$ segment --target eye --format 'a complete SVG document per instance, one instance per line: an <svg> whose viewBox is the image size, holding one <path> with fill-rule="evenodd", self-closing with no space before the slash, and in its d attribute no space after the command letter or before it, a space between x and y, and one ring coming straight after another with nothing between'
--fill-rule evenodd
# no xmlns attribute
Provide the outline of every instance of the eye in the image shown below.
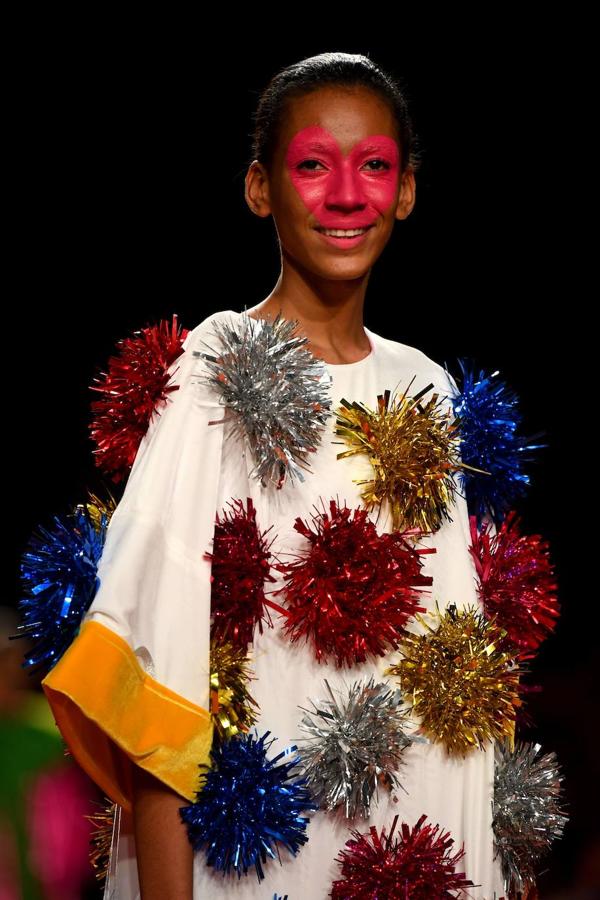
<svg viewBox="0 0 600 900"><path fill-rule="evenodd" d="M300 163L298 166L299 169L305 168L310 171L316 171L315 167L310 164L314 164L319 167L322 164L318 160L314 159L307 159Z"/></svg>
<svg viewBox="0 0 600 900"><path fill-rule="evenodd" d="M369 165L372 163L378 163L382 164L382 168L388 170L391 168L390 163L383 159L379 158L367 161L369 162L365 165ZM371 169L371 171L381 171L381 167L376 169Z"/></svg>
<svg viewBox="0 0 600 900"><path fill-rule="evenodd" d="M368 161L365 165L372 168L369 170L373 172L389 170L391 166L389 162L381 158L377 158ZM296 167L299 169L304 169L308 171L318 171L318 167L325 168L317 159L305 159ZM370 166L375 163L375 168Z"/></svg>

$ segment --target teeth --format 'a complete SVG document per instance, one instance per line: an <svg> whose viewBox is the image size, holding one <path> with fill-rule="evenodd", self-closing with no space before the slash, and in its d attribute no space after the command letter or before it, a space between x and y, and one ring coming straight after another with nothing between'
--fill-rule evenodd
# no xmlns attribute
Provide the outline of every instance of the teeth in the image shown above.
<svg viewBox="0 0 600 900"><path fill-rule="evenodd" d="M346 237L356 236L365 232L369 229L363 228L349 230L333 229L327 229L323 228L318 230L327 235L333 236Z"/></svg>

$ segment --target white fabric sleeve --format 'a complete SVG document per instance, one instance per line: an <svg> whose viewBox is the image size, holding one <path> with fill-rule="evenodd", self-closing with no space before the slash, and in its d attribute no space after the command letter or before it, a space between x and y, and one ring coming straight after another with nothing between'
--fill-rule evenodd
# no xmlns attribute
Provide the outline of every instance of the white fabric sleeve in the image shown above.
<svg viewBox="0 0 600 900"><path fill-rule="evenodd" d="M209 708L209 679L211 563L203 554L211 550L220 478L223 424L209 424L224 417L217 393L197 377L207 374L203 359L193 356L194 349L205 349L202 341L214 342L210 316L187 334L180 357L170 366L171 384L179 385L157 407L140 444L121 498L109 521L98 569L99 586L75 638L42 683L58 726L74 758L107 795L130 813L132 808L131 762L140 765L182 795L193 801L198 784L198 765L208 762L213 729Z"/></svg>
<svg viewBox="0 0 600 900"><path fill-rule="evenodd" d="M172 364L170 383L179 385L155 414L141 442L122 497L109 522L105 544L98 568L100 585L85 618L99 621L126 639L146 669L156 680L201 706L209 708L210 562L203 558L203 552L211 550L219 482L223 425L209 425L209 420L222 418L222 410L215 396L194 377L205 369L191 353L208 333L211 316L186 335L183 354Z"/></svg>

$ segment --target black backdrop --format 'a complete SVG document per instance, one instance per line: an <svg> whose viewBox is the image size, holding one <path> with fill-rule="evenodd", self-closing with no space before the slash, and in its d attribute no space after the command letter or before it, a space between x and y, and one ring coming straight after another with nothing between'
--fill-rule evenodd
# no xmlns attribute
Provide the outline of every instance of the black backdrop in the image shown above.
<svg viewBox="0 0 600 900"><path fill-rule="evenodd" d="M592 359L593 285L584 269L592 246L587 214L597 163L587 148L595 105L589 100L584 27L564 32L560 23L540 40L536 31L495 44L489 32L477 42L415 45L411 39L357 41L361 28L345 40L333 29L326 40L280 41L266 48L261 34L248 25L248 39L231 45L220 31L181 41L154 30L151 41L90 25L70 39L58 27L48 43L42 30L21 34L23 51L13 73L14 127L9 133L15 203L9 241L15 277L8 291L12 321L7 337L15 359L5 374L14 405L16 513L10 595L18 602L18 558L33 526L81 499L95 478L87 429L90 379L123 335L175 312L190 329L213 310L254 305L270 293L279 270L273 222L254 217L244 203L243 182L250 147L251 113L261 88L275 69L312 53L335 49L367 53L405 80L425 155L413 214L397 228L371 276L364 320L373 331L419 347L459 376L457 357L468 356L484 369L498 370L519 393L528 433L544 429L549 446L529 469L533 483L521 505L524 531L542 533L550 542L559 577L562 614L555 634L542 646L530 679L544 688L529 701L535 727L522 735L557 753L564 769L571 821L540 879L541 897L576 897L592 877L591 852L599 844L593 794L597 789L598 749L593 734L592 664L597 634L590 626L597 591L589 562L597 497L597 456L593 433L595 385L588 367ZM217 38L218 56L208 59L205 50Z"/></svg>

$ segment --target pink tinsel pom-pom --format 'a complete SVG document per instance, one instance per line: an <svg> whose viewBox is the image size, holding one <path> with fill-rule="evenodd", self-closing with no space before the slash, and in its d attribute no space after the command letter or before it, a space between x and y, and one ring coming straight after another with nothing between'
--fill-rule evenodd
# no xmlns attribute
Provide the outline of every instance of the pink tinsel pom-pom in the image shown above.
<svg viewBox="0 0 600 900"><path fill-rule="evenodd" d="M474 559L478 578L478 591L488 618L496 616L496 623L506 630L507 637L522 659L531 658L541 643L555 627L559 612L557 596L557 582L549 555L548 543L538 535L523 535L520 531L520 519L515 510L510 510L496 533L491 533L492 525L487 520L478 531L475 516L470 516L471 543L470 552Z"/></svg>
<svg viewBox="0 0 600 900"><path fill-rule="evenodd" d="M459 898L464 888L474 886L464 873L456 871L456 865L465 855L464 847L452 854L454 841L448 832L442 832L439 825L425 824L426 817L423 813L413 828L402 822L399 836L394 838L398 815L394 819L388 836L382 828L381 836L373 825L366 834L355 831L335 860L340 864L343 879L332 882L331 900L361 900L378 897L418 900L431 900L435 898Z"/></svg>

